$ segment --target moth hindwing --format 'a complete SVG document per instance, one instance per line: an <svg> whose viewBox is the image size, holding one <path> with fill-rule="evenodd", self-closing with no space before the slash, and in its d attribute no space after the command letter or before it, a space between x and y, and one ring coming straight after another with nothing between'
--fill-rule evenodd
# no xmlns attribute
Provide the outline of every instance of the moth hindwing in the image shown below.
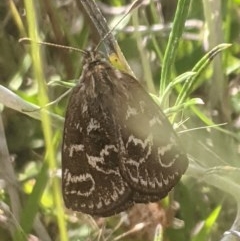
<svg viewBox="0 0 240 241"><path fill-rule="evenodd" d="M63 138L62 153L62 171L63 175L62 185L63 195L66 207L76 211L98 216L111 216L127 209L135 203L145 203L158 201L167 195L170 190L175 186L188 166L188 160L171 125L159 107L152 99L135 78L114 68L96 51L88 51L85 57L83 69L79 84L73 88L66 113Z"/></svg>

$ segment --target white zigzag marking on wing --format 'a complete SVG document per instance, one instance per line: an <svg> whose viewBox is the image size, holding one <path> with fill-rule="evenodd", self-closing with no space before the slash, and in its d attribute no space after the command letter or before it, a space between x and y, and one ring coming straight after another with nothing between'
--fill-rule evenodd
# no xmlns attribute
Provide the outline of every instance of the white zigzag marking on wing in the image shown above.
<svg viewBox="0 0 240 241"><path fill-rule="evenodd" d="M132 135L130 135L127 142L126 146L127 148L130 142L131 142L135 143L133 144L136 145L140 144L143 149L144 149L149 145L147 144L152 143L153 138L152 135L149 135L144 141L140 140L142 139L136 138Z"/></svg>
<svg viewBox="0 0 240 241"><path fill-rule="evenodd" d="M69 170L70 169L66 169L64 173L64 180L66 180L66 186L67 186L72 183L73 183L77 184L75 183L91 182L91 188L86 192L81 192L79 189L77 190L66 191L66 194L76 194L80 196L84 196L86 197L90 196L95 189L95 182L91 174L88 173L84 174L76 175L72 175Z"/></svg>
<svg viewBox="0 0 240 241"><path fill-rule="evenodd" d="M149 135L143 142L141 139L135 138L135 137L131 135L128 140L127 144L127 148L130 142L133 142L135 146L140 144L143 149L146 149L147 146L148 150L146 156L141 158L137 161L132 159L127 160L127 163L130 164L131 168L135 167L137 171L136 170L137 175L138 176L134 177L130 174L132 173L129 169L128 171L129 175L130 175L132 180L137 183L138 183L140 179L140 183L144 186L147 187L149 181L144 181L148 179L149 178L145 178L145 179L140 176L139 175L139 168L140 164L144 162L148 158L152 151L152 139L153 139L152 135ZM147 170L145 170L146 172L146 177L148 176L147 174Z"/></svg>
<svg viewBox="0 0 240 241"><path fill-rule="evenodd" d="M154 116L150 121L149 123L150 127L154 126L156 124L162 125L162 121L156 116Z"/></svg>
<svg viewBox="0 0 240 241"><path fill-rule="evenodd" d="M89 134L92 130L96 130L100 128L100 123L96 120L92 118L91 118L89 123L87 127L87 134Z"/></svg>
<svg viewBox="0 0 240 241"><path fill-rule="evenodd" d="M138 183L140 182L141 185L146 187L150 186L152 188L156 188L156 186L161 188L163 185L163 183L167 185L168 181L169 182L168 178L167 180L164 180L163 178L163 174L161 172L161 177L159 182L159 179L156 177L154 177L152 181L151 179L147 171L148 170L145 170L145 174L143 178L143 176L139 176L139 163L131 159L127 162L131 164L131 169L134 165L136 167L137 171L137 177L132 176L131 174L132 174L131 170L128 169L128 172L133 182ZM162 179L163 181L162 183Z"/></svg>
<svg viewBox="0 0 240 241"><path fill-rule="evenodd" d="M131 106L128 105L127 113L126 116L126 120L128 120L131 116L135 116L137 114L137 110L136 109L131 107Z"/></svg>
<svg viewBox="0 0 240 241"><path fill-rule="evenodd" d="M162 160L161 162L163 156L164 156L167 151L170 151L175 144L175 140L172 136L170 139L170 144L166 145L167 146L158 147L158 152L159 160L160 164L164 167L170 167L174 164L176 160L179 156L179 154L175 155L175 156L172 160L172 161L167 164L162 162Z"/></svg>
<svg viewBox="0 0 240 241"><path fill-rule="evenodd" d="M107 169L109 170L104 170L104 169L98 166L98 163L104 164L105 160L104 161L105 156L108 156L109 154L109 150L114 150L112 151L116 152L119 150L114 146L116 145L105 145L104 149L101 150L100 155L101 156L90 156L87 154L86 154L89 165L91 166L97 170L102 172L106 174L111 174L120 175L118 171Z"/></svg>
<svg viewBox="0 0 240 241"><path fill-rule="evenodd" d="M102 157L106 155L109 155L109 149L111 149L116 152L118 151L116 147L114 146L116 145L105 145L104 149L101 150L100 155Z"/></svg>
<svg viewBox="0 0 240 241"><path fill-rule="evenodd" d="M72 157L74 153L75 152L84 151L84 145L80 144L72 144L69 148L69 156Z"/></svg>
<svg viewBox="0 0 240 241"><path fill-rule="evenodd" d="M170 143L171 144L164 145L166 146L158 147L158 155L163 156L164 156L166 152L171 150L174 144Z"/></svg>
<svg viewBox="0 0 240 241"><path fill-rule="evenodd" d="M107 189L103 194L105 195L98 196L98 202L94 205L99 209L103 207L103 205L108 206L113 202L111 201L116 201L118 200L120 195L124 194L124 193L126 189L122 184L121 182L121 186L118 188L115 183L111 181L110 183L111 187L112 188L108 188L112 190L110 193Z"/></svg>
<svg viewBox="0 0 240 241"><path fill-rule="evenodd" d="M152 135L150 135L143 141L140 139L136 138L132 135L130 135L128 139L128 143L127 141L126 147L128 147L129 143L132 142L133 142L136 147L139 143L144 150L146 149L147 146L148 149L146 155L138 160L138 163L141 163L145 161L150 156L152 151L153 139ZM135 161L133 160L132 160L133 162Z"/></svg>

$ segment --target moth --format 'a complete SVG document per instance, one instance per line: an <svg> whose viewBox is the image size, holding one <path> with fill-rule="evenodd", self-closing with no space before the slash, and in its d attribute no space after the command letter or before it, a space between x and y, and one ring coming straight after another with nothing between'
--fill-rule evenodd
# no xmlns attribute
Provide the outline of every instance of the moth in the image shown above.
<svg viewBox="0 0 240 241"><path fill-rule="evenodd" d="M66 112L63 137L62 152L62 189L64 201L67 208L92 215L105 217L117 214L128 209L136 203L144 203L155 202L165 197L178 182L188 166L188 159L173 128L159 107L135 78L128 74L115 68L97 51L86 51L84 58L83 70L78 84L73 88Z"/></svg>

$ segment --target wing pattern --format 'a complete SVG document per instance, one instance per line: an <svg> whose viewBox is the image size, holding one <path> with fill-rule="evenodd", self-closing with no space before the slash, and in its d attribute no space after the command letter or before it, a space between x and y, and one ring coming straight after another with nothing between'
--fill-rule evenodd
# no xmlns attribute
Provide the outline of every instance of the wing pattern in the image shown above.
<svg viewBox="0 0 240 241"><path fill-rule="evenodd" d="M170 123L157 105L139 83L131 76L121 71L115 69L106 61L98 57L98 53L90 52L85 59L85 63L79 84L73 90L67 108L64 129L62 151L62 171L63 179L62 183L63 195L66 207L92 215L103 216L111 216L127 209L135 203L141 203L154 202L166 196L171 189L175 186L188 166L188 160Z"/></svg>

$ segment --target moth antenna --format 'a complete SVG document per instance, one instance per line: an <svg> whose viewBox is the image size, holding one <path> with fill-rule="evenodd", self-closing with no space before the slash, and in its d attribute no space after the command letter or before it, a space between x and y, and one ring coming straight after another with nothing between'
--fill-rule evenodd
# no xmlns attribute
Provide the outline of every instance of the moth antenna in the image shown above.
<svg viewBox="0 0 240 241"><path fill-rule="evenodd" d="M49 46L57 48L61 48L63 49L70 50L74 51L79 52L86 55L87 53L86 51L73 47L61 45L53 43L40 41L36 41L32 39L25 37L23 38L21 38L17 41L20 43L27 43L34 42L38 44Z"/></svg>
<svg viewBox="0 0 240 241"><path fill-rule="evenodd" d="M144 0L135 0L131 5L128 10L127 9L125 13L122 17L116 24L113 28L109 30L106 34L100 41L97 45L94 50L96 51L104 41L116 28L125 18L131 11L137 8L141 5Z"/></svg>

